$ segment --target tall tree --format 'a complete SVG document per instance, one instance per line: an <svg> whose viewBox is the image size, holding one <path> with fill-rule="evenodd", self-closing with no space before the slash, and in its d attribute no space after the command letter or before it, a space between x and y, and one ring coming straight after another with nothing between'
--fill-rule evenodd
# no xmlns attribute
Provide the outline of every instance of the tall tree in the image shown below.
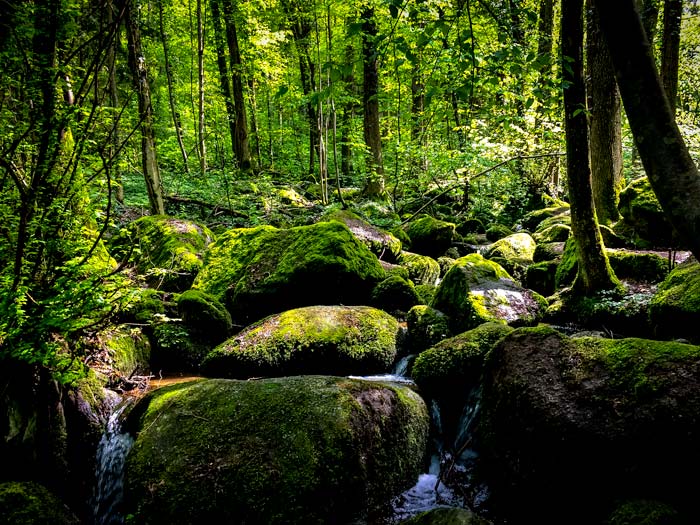
<svg viewBox="0 0 700 525"><path fill-rule="evenodd" d="M141 40L138 5L135 0L122 0L125 11L125 21L129 52L129 63L134 89L137 93L141 135L141 147L142 167L152 214L165 214L162 184L157 158L155 143L154 114L152 103L147 64Z"/></svg>
<svg viewBox="0 0 700 525"><path fill-rule="evenodd" d="M650 183L666 215L684 242L696 257L700 257L700 174L686 146L675 121L674 115L655 66L652 49L645 32L634 0L619 0L612 2L605 0L594 0L599 16L601 27L610 51L620 92L633 136Z"/></svg>
<svg viewBox="0 0 700 525"><path fill-rule="evenodd" d="M365 195L375 197L383 194L385 187L382 151L379 109L379 82L378 59L376 45L376 40L378 32L373 8L368 6L364 8L361 15L362 23L363 75L363 120L364 140L370 154L368 161L369 175L366 182L364 190Z"/></svg>
<svg viewBox="0 0 700 525"><path fill-rule="evenodd" d="M231 75L231 84L236 117L234 151L239 168L243 170L251 169L251 158L249 141L243 77L243 69L239 44L234 8L231 0L222 0L223 13L225 22L227 40L229 51L229 60Z"/></svg>
<svg viewBox="0 0 700 525"><path fill-rule="evenodd" d="M571 224L573 236L577 246L578 270L575 287L579 291L587 293L618 288L619 284L613 273L606 255L596 216L591 186L591 176L589 160L588 127L586 105L585 85L583 71L583 0L563 0L561 16L562 54L563 59L562 72L564 83L564 101L568 183L571 208Z"/></svg>
<svg viewBox="0 0 700 525"><path fill-rule="evenodd" d="M672 111L675 113L677 93L678 89L678 76L681 32L682 0L664 0L663 23L663 29L661 49L661 79Z"/></svg>
<svg viewBox="0 0 700 525"><path fill-rule="evenodd" d="M197 29L198 84L198 131L199 129L198 143L200 167L200 171L203 175L207 170L206 135L205 109L204 64L205 39L204 30L204 14L202 0L197 0L196 7Z"/></svg>
<svg viewBox="0 0 700 525"><path fill-rule="evenodd" d="M621 103L607 46L600 31L594 6L587 0L587 80L590 120L590 153L593 193L597 217L600 223L607 224L619 219L618 207L620 187L622 183L622 167Z"/></svg>

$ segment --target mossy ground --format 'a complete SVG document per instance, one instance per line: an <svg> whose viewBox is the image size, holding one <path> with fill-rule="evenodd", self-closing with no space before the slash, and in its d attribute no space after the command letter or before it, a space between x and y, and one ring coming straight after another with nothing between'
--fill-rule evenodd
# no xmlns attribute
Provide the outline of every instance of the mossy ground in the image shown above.
<svg viewBox="0 0 700 525"><path fill-rule="evenodd" d="M0 484L0 521L9 525L77 525L79 521L65 506L61 501L44 487L34 482L5 482Z"/></svg>
<svg viewBox="0 0 700 525"><path fill-rule="evenodd" d="M129 426L138 436L127 461L127 504L132 523L278 523L301 524L350 523L386 504L391 497L413 484L423 465L428 428L427 408L418 395L407 388L332 377L311 376L253 381L211 380L163 388L146 397L130 414Z"/></svg>

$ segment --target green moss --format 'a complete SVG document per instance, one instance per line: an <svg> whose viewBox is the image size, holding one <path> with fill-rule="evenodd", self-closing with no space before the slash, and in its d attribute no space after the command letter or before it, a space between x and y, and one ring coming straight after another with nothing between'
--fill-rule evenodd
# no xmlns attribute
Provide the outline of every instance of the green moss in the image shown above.
<svg viewBox="0 0 700 525"><path fill-rule="evenodd" d="M128 309L126 313L128 318L132 319L138 323L147 323L151 321L156 314L164 314L165 310L163 293L150 288L147 288L139 290L135 296L134 301L129 304Z"/></svg>
<svg viewBox="0 0 700 525"><path fill-rule="evenodd" d="M559 259L563 253L564 249L565 243L561 242L556 242L554 243L542 243L537 245L533 254L533 261L536 263L548 261L553 261Z"/></svg>
<svg viewBox="0 0 700 525"><path fill-rule="evenodd" d="M394 276L399 277L405 280L410 280L408 269L402 266L393 264L387 263L382 262L382 266L386 273L386 277L390 277Z"/></svg>
<svg viewBox="0 0 700 525"><path fill-rule="evenodd" d="M475 218L471 218L463 221L458 224L456 230L459 234L463 235L472 234L483 234L487 231L483 224L480 220Z"/></svg>
<svg viewBox="0 0 700 525"><path fill-rule="evenodd" d="M657 335L663 337L685 337L693 341L698 341L697 328L700 318L700 264L694 261L688 261L674 268L660 285L649 306L649 319Z"/></svg>
<svg viewBox="0 0 700 525"><path fill-rule="evenodd" d="M427 305L417 305L410 309L406 317L410 347L412 352L420 352L430 347L451 335L447 316L441 312Z"/></svg>
<svg viewBox="0 0 700 525"><path fill-rule="evenodd" d="M550 228L553 226L559 225L570 226L571 224L571 219L570 214L567 210L567 212L544 219L538 226L536 231L541 232Z"/></svg>
<svg viewBox="0 0 700 525"><path fill-rule="evenodd" d="M123 376L128 377L135 373L143 374L148 372L151 350L150 345L148 340L142 332L140 328L126 325L121 325L116 327L105 330L98 335L107 350L112 364L112 368Z"/></svg>
<svg viewBox="0 0 700 525"><path fill-rule="evenodd" d="M101 374L98 375L93 369L88 368L85 376L77 381L75 388L79 393L84 401L88 403L93 413L100 413L103 409L106 397L105 387L108 379Z"/></svg>
<svg viewBox="0 0 700 525"><path fill-rule="evenodd" d="M528 233L516 233L503 238L495 242L486 252L485 257L492 259L498 257L511 261L515 260L524 261L532 261L536 245L534 240Z"/></svg>
<svg viewBox="0 0 700 525"><path fill-rule="evenodd" d="M413 283L398 276L390 276L376 286L371 295L371 304L376 307L391 313L403 315L413 306L420 303L420 298L414 287Z"/></svg>
<svg viewBox="0 0 700 525"><path fill-rule="evenodd" d="M295 309L271 316L248 327L234 337L215 348L202 363L202 371L208 376L240 378L255 376L271 376L322 373L342 375L376 373L386 371L393 363L397 350L397 338L400 328L397 320L383 311L371 307L319 306Z"/></svg>
<svg viewBox="0 0 700 525"><path fill-rule="evenodd" d="M282 230L264 226L250 229L232 230L221 236L207 253L204 267L194 283L194 287L210 294L224 303L234 319L245 323L259 319L273 312L311 304L365 304L374 286L385 277L385 273L375 256L343 224L333 221Z"/></svg>
<svg viewBox="0 0 700 525"><path fill-rule="evenodd" d="M487 229L485 233L486 237L489 241L494 242L505 237L513 233L511 229L504 225L500 224L494 224Z"/></svg>
<svg viewBox="0 0 700 525"><path fill-rule="evenodd" d="M410 250L411 246L411 240L406 231L399 227L394 228L390 232L398 239L399 239L402 244L403 250Z"/></svg>
<svg viewBox="0 0 700 525"><path fill-rule="evenodd" d="M438 262L430 257L409 252L404 251L399 255L398 263L408 270L410 279L417 285L424 284L429 284L434 285L439 277L440 273L440 267Z"/></svg>
<svg viewBox="0 0 700 525"><path fill-rule="evenodd" d="M159 389L142 400L129 416L128 425L138 436L126 464L126 509L135 523L233 523L300 524L350 523L389 503L391 498L412 485L423 466L428 430L428 413L420 397L408 388L335 377L306 376L255 381L210 380Z"/></svg>
<svg viewBox="0 0 700 525"><path fill-rule="evenodd" d="M555 288L561 288L573 284L577 274L578 269L577 250L576 242L572 236L566 243L560 262L557 268L555 279Z"/></svg>
<svg viewBox="0 0 700 525"><path fill-rule="evenodd" d="M533 234L533 237L538 244L542 243L565 242L571 234L571 227L564 224L555 224L538 231Z"/></svg>
<svg viewBox="0 0 700 525"><path fill-rule="evenodd" d="M404 229L411 240L411 249L415 252L435 258L443 254L451 246L455 232L455 225L452 223L441 221L429 216L423 216L407 223L404 227Z"/></svg>
<svg viewBox="0 0 700 525"><path fill-rule="evenodd" d="M122 260L127 257L136 264L138 271L146 274L153 285L166 290L183 290L189 287L202 266L203 253L214 238L213 233L206 227L191 221L177 219L165 216L144 216L131 224L112 239L112 248L116 256Z"/></svg>
<svg viewBox="0 0 700 525"><path fill-rule="evenodd" d="M231 316L222 304L214 297L199 290L191 289L180 295L178 299L178 309L184 324L201 337L206 340L217 343L226 339L229 332L232 328Z"/></svg>
<svg viewBox="0 0 700 525"><path fill-rule="evenodd" d="M463 392L476 384L480 376L485 355L490 351L501 338L514 330L510 327L497 323L485 323L476 328L442 341L419 355L414 362L411 374L417 384L426 395L439 399L446 399L455 396L457 392Z"/></svg>
<svg viewBox="0 0 700 525"><path fill-rule="evenodd" d="M623 503L614 511L606 522L606 525L684 525L687 523L674 508L664 503L651 500L634 500Z"/></svg>
<svg viewBox="0 0 700 525"><path fill-rule="evenodd" d="M562 203L561 205L557 205L546 208L533 211L528 213L520 222L521 227L529 231L536 231L544 220L553 217L561 216L569 212L569 208L568 204Z"/></svg>
<svg viewBox="0 0 700 525"><path fill-rule="evenodd" d="M420 304L428 305L431 304L434 298L437 288L435 285L429 284L420 284L415 286L416 292L418 293L420 300Z"/></svg>
<svg viewBox="0 0 700 525"><path fill-rule="evenodd" d="M444 276L454 263L457 258L459 258L458 253L455 253L456 257L451 257L445 256L443 257L439 257L437 261L440 267L440 276Z"/></svg>
<svg viewBox="0 0 700 525"><path fill-rule="evenodd" d="M573 352L584 357L586 363L582 365L582 369L591 371L601 364L609 373L608 378L609 386L631 402L638 403L664 390L671 381L670 376L674 376L675 365L682 362L700 359L700 347L681 343L657 341L636 338L616 339L607 339L588 337L570 339L569 345Z"/></svg>
<svg viewBox="0 0 700 525"><path fill-rule="evenodd" d="M545 296L550 296L555 292L556 288L555 284L556 278L556 272L559 265L557 261L546 261L533 264L527 267L524 281L524 285L528 288L537 292Z"/></svg>
<svg viewBox="0 0 700 525"><path fill-rule="evenodd" d="M667 220L646 176L631 182L620 194L619 209L623 219L622 223L630 230L630 235L637 246L641 247L654 246L672 246L674 242L673 229ZM618 231L617 225L614 231Z"/></svg>
<svg viewBox="0 0 700 525"><path fill-rule="evenodd" d="M616 276L620 278L629 278L639 281L655 283L662 281L668 273L668 260L655 253L641 253L618 250L607 250L607 254L612 268Z"/></svg>
<svg viewBox="0 0 700 525"><path fill-rule="evenodd" d="M76 525L80 522L58 498L41 485L33 482L5 482L0 484L0 516L3 523L15 525L65 525L69 524Z"/></svg>

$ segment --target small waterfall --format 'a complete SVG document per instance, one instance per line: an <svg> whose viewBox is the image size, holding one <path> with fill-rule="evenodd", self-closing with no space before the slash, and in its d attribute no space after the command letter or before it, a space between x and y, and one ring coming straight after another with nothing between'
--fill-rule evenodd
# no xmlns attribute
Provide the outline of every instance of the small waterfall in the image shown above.
<svg viewBox="0 0 700 525"><path fill-rule="evenodd" d="M405 377L411 362L416 356L415 354L409 354L400 359L394 366L391 372L392 375L398 376Z"/></svg>
<svg viewBox="0 0 700 525"><path fill-rule="evenodd" d="M351 379L356 379L372 381L383 381L403 384L411 386L415 386L415 382L410 378L406 377L405 375L408 370L409 365L412 359L415 358L415 354L409 354L398 361L389 373L363 376L355 376L353 375L347 376Z"/></svg>
<svg viewBox="0 0 700 525"><path fill-rule="evenodd" d="M133 444L133 438L130 434L121 432L120 416L130 404L130 398L125 401L115 409L108 420L105 431L98 446L96 461L96 481L94 507L94 525L122 525L125 521L121 511L124 488L124 468L127 454Z"/></svg>
<svg viewBox="0 0 700 525"><path fill-rule="evenodd" d="M441 470L441 458L444 453L443 446L441 416L437 402L433 400L431 404L431 417L435 433L435 437L432 444L434 452L431 456L428 472L420 475L416 484L396 498L393 503L394 514L392 519L395 524L425 511L441 507L461 507L463 502L457 495L445 485L439 481Z"/></svg>

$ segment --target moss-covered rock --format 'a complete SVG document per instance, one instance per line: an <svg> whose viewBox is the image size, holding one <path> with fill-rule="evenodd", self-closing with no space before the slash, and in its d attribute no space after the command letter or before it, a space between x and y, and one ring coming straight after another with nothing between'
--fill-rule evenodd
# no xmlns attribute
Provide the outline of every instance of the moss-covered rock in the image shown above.
<svg viewBox="0 0 700 525"><path fill-rule="evenodd" d="M401 241L392 234L388 232L376 227L364 220L354 213L348 210L335 210L324 217L324 220L333 220L345 224L355 237L365 244L380 260L395 261L401 251L402 247Z"/></svg>
<svg viewBox="0 0 700 525"><path fill-rule="evenodd" d="M436 260L430 257L409 252L403 251L400 255L398 260L399 264L407 269L409 273L409 278L417 285L424 284L435 285L440 275L440 265Z"/></svg>
<svg viewBox="0 0 700 525"><path fill-rule="evenodd" d="M411 248L414 252L434 258L441 256L451 245L455 232L455 224L435 219L429 216L423 216L407 223L404 227L404 229L411 240Z"/></svg>
<svg viewBox="0 0 700 525"><path fill-rule="evenodd" d="M408 269L404 267L397 264L388 263L384 261L380 261L381 265L385 272L387 277L397 276L405 280L410 280Z"/></svg>
<svg viewBox="0 0 700 525"><path fill-rule="evenodd" d="M213 233L206 227L192 221L157 215L155 216L145 216L133 222L112 239L111 246L113 254L122 261L127 258L135 264L139 272L146 274L150 283L155 287L171 291L182 291L188 289L202 266L203 254L214 238Z"/></svg>
<svg viewBox="0 0 700 525"><path fill-rule="evenodd" d="M192 289L180 295L177 302L179 312L184 324L195 334L205 340L216 344L226 339L232 328L232 319L225 307L214 297L200 290Z"/></svg>
<svg viewBox="0 0 700 525"><path fill-rule="evenodd" d="M649 318L655 334L659 337L668 338L684 338L696 342L700 341L700 335L697 328L700 324L700 265L694 260L690 260L674 268L660 285L649 306Z"/></svg>
<svg viewBox="0 0 700 525"><path fill-rule="evenodd" d="M532 262L536 244L533 238L528 233L516 233L503 238L493 243L489 249L485 252L485 257L491 259L498 257L508 260L527 261Z"/></svg>
<svg viewBox="0 0 700 525"><path fill-rule="evenodd" d="M439 257L437 261L440 267L440 276L444 276L454 263L457 258L459 258L458 253L456 257L446 257L448 256Z"/></svg>
<svg viewBox="0 0 700 525"><path fill-rule="evenodd" d="M605 523L605 525L687 525L691 522L684 520L675 509L669 505L662 502L651 500L632 500L620 504L613 512Z"/></svg>
<svg viewBox="0 0 700 525"><path fill-rule="evenodd" d="M544 220L549 218L563 216L570 212L568 204L562 203L561 205L557 205L542 209L537 210L530 212L522 218L519 225L524 229L530 231L536 231Z"/></svg>
<svg viewBox="0 0 700 525"><path fill-rule="evenodd" d="M390 276L376 286L372 293L370 301L372 305L394 315L403 316L415 305L420 304L421 300L415 289L414 284L410 281L398 276Z"/></svg>
<svg viewBox="0 0 700 525"><path fill-rule="evenodd" d="M499 240L514 233L510 228L504 225L500 224L493 224L487 229L485 233L486 237L489 241L494 242Z"/></svg>
<svg viewBox="0 0 700 525"><path fill-rule="evenodd" d="M621 249L605 249L611 267L618 278L654 283L661 281L668 274L668 261L657 253L649 252L638 252ZM558 288L572 284L576 276L578 267L576 243L572 237L566 244L556 275L556 287Z"/></svg>
<svg viewBox="0 0 700 525"><path fill-rule="evenodd" d="M556 289L556 272L559 265L558 261L546 261L537 263L528 266L526 270L524 282L524 286L546 297L552 295Z"/></svg>
<svg viewBox="0 0 700 525"><path fill-rule="evenodd" d="M168 372L197 372L202 361L212 348L212 344L202 340L195 334L181 321L165 318L152 324L152 340L151 369L155 372L163 371Z"/></svg>
<svg viewBox="0 0 700 525"><path fill-rule="evenodd" d="M292 310L271 316L248 327L234 337L215 348L206 358L202 365L202 371L207 375L215 377L244 378L256 376L274 376L322 373L339 375L379 373L388 370L395 358L397 351L397 340L401 335L401 329L397 319L382 311L371 307L317 306Z"/></svg>
<svg viewBox="0 0 700 525"><path fill-rule="evenodd" d="M556 242L552 243L542 243L537 245L533 254L533 260L535 263L549 261L553 261L558 259L563 255L565 243L563 242Z"/></svg>
<svg viewBox="0 0 700 525"><path fill-rule="evenodd" d="M423 393L429 397L440 400L447 400L465 393L471 388L477 385L482 372L482 367L485 356L501 338L514 330L510 327L499 323L485 323L473 329L439 342L432 347L418 355L412 366L411 375Z"/></svg>
<svg viewBox="0 0 700 525"><path fill-rule="evenodd" d="M366 246L356 239L344 224L334 221L282 230L266 226L256 228L231 230L220 236L207 253L204 265L193 286L212 295L225 304L235 321L245 324L270 314L297 307L318 304L366 304L375 285L385 278L385 273L377 259Z"/></svg>
<svg viewBox="0 0 700 525"><path fill-rule="evenodd" d="M490 525L491 522L479 517L472 512L466 509L454 508L437 508L432 510L425 512L407 520L400 522L403 525Z"/></svg>
<svg viewBox="0 0 700 525"><path fill-rule="evenodd" d="M457 232L462 235L473 234L483 234L487 231L481 220L474 218L469 218L471 219L466 219L458 223L456 229Z"/></svg>
<svg viewBox="0 0 700 525"><path fill-rule="evenodd" d="M451 336L451 332L448 325L448 320L447 316L438 310L426 305L417 305L410 309L406 317L410 349L413 352L420 352Z"/></svg>
<svg viewBox="0 0 700 525"><path fill-rule="evenodd" d="M646 177L642 177L633 181L620 192L619 211L623 218L622 225L631 231L633 240L638 247L642 248L653 247L667 247L675 245L673 230L664 213ZM617 231L619 227L617 225L615 229Z"/></svg>
<svg viewBox="0 0 700 525"><path fill-rule="evenodd" d="M543 243L564 242L568 239L571 234L571 227L564 224L555 224L541 230L536 231L533 235L534 240L539 244Z"/></svg>
<svg viewBox="0 0 700 525"><path fill-rule="evenodd" d="M690 378L700 377L700 347L677 343L636 339L568 338L548 327L518 329L507 336L488 354L485 366L481 418L475 438L480 459L475 482L488 484L492 495L485 508L495 510L499 518L520 523L558 523L581 524L600 523L607 517L615 502L643 495L670 503L679 510L696 509L696 487L684 481L700 469L700 451L696 445L700 435L700 382ZM532 501L546 497L546 504L533 506Z"/></svg>
<svg viewBox="0 0 700 525"><path fill-rule="evenodd" d="M101 344L107 352L107 358L111 368L124 377L129 377L134 374L146 374L150 369L151 347L149 341L140 328L127 325L120 325L100 332L97 337Z"/></svg>
<svg viewBox="0 0 700 525"><path fill-rule="evenodd" d="M388 505L391 498L412 485L423 467L430 421L423 400L408 387L335 377L305 376L252 381L208 380L162 388L146 396L132 411L127 423L137 439L126 461L126 510L134 523L227 523L296 524L353 523Z"/></svg>
<svg viewBox="0 0 700 525"><path fill-rule="evenodd" d="M416 285L415 288L419 296L420 300L420 304L428 305L433 303L432 302L435 294L437 290L437 286L430 284L424 284L420 285Z"/></svg>
<svg viewBox="0 0 700 525"><path fill-rule="evenodd" d="M5 482L0 484L0 519L3 523L15 525L78 525L80 522L74 514L54 495L41 485L33 482Z"/></svg>
<svg viewBox="0 0 700 525"><path fill-rule="evenodd" d="M155 315L160 314L165 314L165 294L157 290L149 288L145 288L139 290L134 296L133 301L129 303L125 312L126 321L134 321L138 323L148 323L152 321Z"/></svg>
<svg viewBox="0 0 700 525"><path fill-rule="evenodd" d="M472 254L457 260L438 287L432 306L443 312L449 316L451 329L456 333L473 328L485 322L493 321L515 325L535 324L541 316L546 301L535 293L523 288L517 284L503 268L494 262L484 259L480 254Z"/></svg>

